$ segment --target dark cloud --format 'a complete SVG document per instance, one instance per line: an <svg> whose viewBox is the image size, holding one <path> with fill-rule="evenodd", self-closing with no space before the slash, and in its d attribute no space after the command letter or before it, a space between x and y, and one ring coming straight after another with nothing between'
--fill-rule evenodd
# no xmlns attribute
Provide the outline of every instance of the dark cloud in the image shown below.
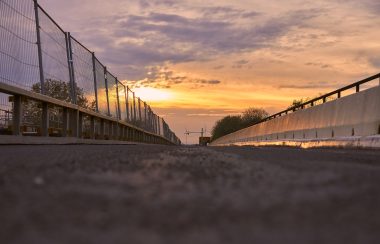
<svg viewBox="0 0 380 244"><path fill-rule="evenodd" d="M243 60L245 59L237 61L236 60L235 64L242 65L248 64L250 62L247 60Z"/></svg>
<svg viewBox="0 0 380 244"><path fill-rule="evenodd" d="M240 69L244 67L248 64L249 64L249 61L247 60L243 60L245 59L234 62L234 65L233 63L232 68L236 69Z"/></svg>
<svg viewBox="0 0 380 244"><path fill-rule="evenodd" d="M219 70L224 68L226 66L222 65L219 65L212 68L215 70Z"/></svg>
<svg viewBox="0 0 380 244"><path fill-rule="evenodd" d="M307 82L303 84L287 84L278 86L279 89L308 89L325 88L332 88L332 89L336 87L336 82L321 82L317 83L313 82Z"/></svg>
<svg viewBox="0 0 380 244"><path fill-rule="evenodd" d="M248 11L227 6L222 6L218 7L205 7L200 9L200 12L202 12L204 17L207 18L224 18L230 19L243 18L243 19L247 18L249 19L254 18L260 15L261 15L261 13L253 11Z"/></svg>
<svg viewBox="0 0 380 244"><path fill-rule="evenodd" d="M293 28L306 25L307 21L319 15L323 10L313 9L290 12L282 16L270 19L265 22L251 22L247 25L239 25L233 16L248 17L254 17L260 15L258 13L227 7L214 7L212 8L203 8L202 16L195 18L186 17L176 14L171 14L153 11L145 15L119 15L97 20L96 26L109 26L108 30L97 31L91 30L91 39L87 39L92 46L101 47L101 51L96 52L105 59L101 59L122 73L120 78L133 80L144 79L148 66L161 66L169 63L174 64L195 61L199 62L211 60L218 56L252 51L274 45L277 39L287 33ZM212 12L226 17L220 19L210 18L206 14ZM140 1L140 5L149 7L150 2ZM234 68L241 68L245 63L236 63Z"/></svg>
<svg viewBox="0 0 380 244"><path fill-rule="evenodd" d="M331 68L332 66L328 64L326 64L319 62L308 62L304 64L307 66L311 66L318 67L324 69Z"/></svg>
<svg viewBox="0 0 380 244"><path fill-rule="evenodd" d="M133 15L128 17L126 21L122 21L116 32L118 35L134 33L133 37L146 37L153 38L155 42L159 39L170 41L171 44L188 44L194 48L202 48L206 56L212 53L226 53L243 51L249 49L253 49L271 45L275 39L285 34L293 27L304 25L306 21L318 15L318 10L310 10L296 11L282 17L272 19L261 25L253 25L249 28L244 28L234 23L234 21L227 19L223 20L213 20L209 18L187 18L179 15L156 13L152 13L147 16L139 16Z"/></svg>
<svg viewBox="0 0 380 244"><path fill-rule="evenodd" d="M200 80L196 80L197 83L208 84L214 85L219 84L222 82L218 80L208 80L202 79Z"/></svg>

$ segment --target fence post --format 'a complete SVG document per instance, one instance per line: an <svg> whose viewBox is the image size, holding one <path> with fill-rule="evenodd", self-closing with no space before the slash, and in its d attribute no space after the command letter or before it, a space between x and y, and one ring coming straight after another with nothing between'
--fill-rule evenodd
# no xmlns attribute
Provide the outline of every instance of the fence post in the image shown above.
<svg viewBox="0 0 380 244"><path fill-rule="evenodd" d="M158 115L157 116L156 120L157 118L157 123L156 121L157 125L156 124L157 127L157 135L160 135L160 119Z"/></svg>
<svg viewBox="0 0 380 244"><path fill-rule="evenodd" d="M159 132L156 134L161 135L161 129L160 122L160 118L161 117L157 116L157 124L158 128L157 132Z"/></svg>
<svg viewBox="0 0 380 244"><path fill-rule="evenodd" d="M106 90L107 104L108 116L111 116L110 111L109 99L108 84L107 68L105 66L104 68L105 84Z"/></svg>
<svg viewBox="0 0 380 244"><path fill-rule="evenodd" d="M22 97L19 95L15 95L13 98L13 107L14 105L13 112L13 119L12 117L13 123L13 135L21 135L21 131L20 129L22 122L22 114L23 116L22 107Z"/></svg>
<svg viewBox="0 0 380 244"><path fill-rule="evenodd" d="M100 139L104 140L105 138L105 132L104 134L105 127L105 123L104 119L101 119L100 122Z"/></svg>
<svg viewBox="0 0 380 244"><path fill-rule="evenodd" d="M77 99L76 88L75 77L73 61L73 54L72 50L71 37L70 32L66 32L66 41L67 53L69 69L70 80L71 96L72 103L77 104Z"/></svg>
<svg viewBox="0 0 380 244"><path fill-rule="evenodd" d="M47 137L45 136L49 136L48 130L49 126L49 114L48 103L44 102L42 102L42 136Z"/></svg>
<svg viewBox="0 0 380 244"><path fill-rule="evenodd" d="M126 121L128 121L128 107L127 92L127 87L123 85L124 89L125 102L126 110L126 118L127 116Z"/></svg>
<svg viewBox="0 0 380 244"><path fill-rule="evenodd" d="M130 87L126 86L126 103L127 111L126 109L127 113L127 121L129 122L131 121L130 116L131 118L131 113L129 105L129 88Z"/></svg>
<svg viewBox="0 0 380 244"><path fill-rule="evenodd" d="M78 127L77 125L78 131L78 138L82 138L83 136L83 120L84 114L78 110Z"/></svg>
<svg viewBox="0 0 380 244"><path fill-rule="evenodd" d="M133 118L134 122L136 123L136 105L135 98L135 94L133 91L133 111L134 109L133 114L134 115Z"/></svg>
<svg viewBox="0 0 380 244"><path fill-rule="evenodd" d="M120 120L121 120L121 111L120 107L119 92L119 82L117 77L115 77L116 86L117 102L117 119Z"/></svg>
<svg viewBox="0 0 380 244"><path fill-rule="evenodd" d="M45 81L43 67L42 50L41 41L40 26L39 15L38 11L39 7L37 1L38 0L33 0L34 4L35 18L36 26L37 46L38 52L39 72L40 78L41 94L46 95ZM49 119L48 112L48 104L44 102L42 102L42 126L41 124L42 130L42 136L48 136Z"/></svg>
<svg viewBox="0 0 380 244"><path fill-rule="evenodd" d="M75 110L71 109L69 111L69 118L70 128L72 132L71 135L73 137L78 137L79 135L78 129L79 127L79 110Z"/></svg>
<svg viewBox="0 0 380 244"><path fill-rule="evenodd" d="M152 119L152 111L150 106L148 106L148 116L149 120L148 118L149 124L149 130L152 131L153 130L152 126L153 128Z"/></svg>
<svg viewBox="0 0 380 244"><path fill-rule="evenodd" d="M95 128L96 130L95 125L95 118L94 116L90 116L90 139L95 139Z"/></svg>
<svg viewBox="0 0 380 244"><path fill-rule="evenodd" d="M138 98L138 113L140 125L139 127L141 127L142 118L141 107L141 100L142 99Z"/></svg>
<svg viewBox="0 0 380 244"><path fill-rule="evenodd" d="M63 132L63 137L67 137L68 133L68 120L69 116L68 114L68 110L67 108L63 108L63 130L62 134Z"/></svg>
<svg viewBox="0 0 380 244"><path fill-rule="evenodd" d="M94 85L95 98L96 106L96 112L99 112L98 101L98 97L97 80L96 69L95 58L95 54L96 53L92 52L92 59L93 69Z"/></svg>
<svg viewBox="0 0 380 244"><path fill-rule="evenodd" d="M44 75L43 69L42 52L41 41L40 28L39 15L38 10L39 6L38 5L37 0L33 0L34 2L35 19L36 25L37 44L38 50L39 71L40 78L41 92L41 93L45 95L46 93L44 83L45 80Z"/></svg>
<svg viewBox="0 0 380 244"><path fill-rule="evenodd" d="M119 82L117 77L115 77L116 88L117 102L117 121L115 125L116 125L116 140L119 140L121 131L120 127L120 123L119 122L121 119L121 111L120 107L119 90Z"/></svg>

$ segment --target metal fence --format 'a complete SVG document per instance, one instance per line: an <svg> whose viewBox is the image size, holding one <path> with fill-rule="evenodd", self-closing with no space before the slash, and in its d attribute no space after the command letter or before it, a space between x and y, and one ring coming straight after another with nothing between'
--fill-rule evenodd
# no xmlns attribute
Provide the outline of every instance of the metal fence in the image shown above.
<svg viewBox="0 0 380 244"><path fill-rule="evenodd" d="M64 31L35 0L0 0L0 83L23 89L30 92L47 96L68 103L76 105L86 110L121 121L154 134L162 136L175 143L180 144L180 141L170 129L163 119L154 114L150 107L143 101L128 87L124 85L105 67L93 53L69 33ZM40 129L44 122L36 118L47 111L50 130L58 130L64 127L62 120L64 116L62 107L50 105L46 108L38 101L24 99L23 104L24 108L23 112L22 126L33 127ZM12 102L5 102L10 97L6 93L0 93L1 104L0 109L0 122L3 128L11 124L13 107ZM88 127L99 131L102 127L97 119L93 122L89 116L84 115L82 126L85 135ZM111 136L113 130L106 126L103 130Z"/></svg>

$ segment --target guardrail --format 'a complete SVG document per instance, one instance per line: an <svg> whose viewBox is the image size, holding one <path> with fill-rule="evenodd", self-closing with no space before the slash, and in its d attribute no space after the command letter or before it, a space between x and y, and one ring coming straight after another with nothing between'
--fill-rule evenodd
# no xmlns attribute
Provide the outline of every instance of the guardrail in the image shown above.
<svg viewBox="0 0 380 244"><path fill-rule="evenodd" d="M291 145L308 144L311 140L317 145L325 145L323 141L328 141L329 145L334 144L334 141L343 141L348 138L347 143L351 143L354 137L359 141L364 138L380 135L380 73L372 76L318 97L270 116L251 126L226 135L216 139L211 143L212 146L225 145ZM354 89L351 94L345 93L350 89ZM376 85L368 83L372 81L376 81ZM366 83L366 89L360 89Z"/></svg>
<svg viewBox="0 0 380 244"><path fill-rule="evenodd" d="M337 95L337 99L341 98L342 91L343 92L353 88L356 88L356 93L361 91L360 90L360 86L363 84L367 83L376 79L380 79L380 73L377 74L362 80L356 82L331 92L307 101L298 105L294 106L282 111L275 114L271 115L256 123L255 125L267 121L280 117L299 110L304 109L309 105L312 107L315 106L316 102L321 101L323 102L321 103L326 103L328 98L332 96Z"/></svg>
<svg viewBox="0 0 380 244"><path fill-rule="evenodd" d="M8 104L4 105L0 103L0 109L11 107L12 116L7 116L13 120L12 129L14 135L69 136L90 138L117 139L124 139L156 143L161 142L175 144L181 144L180 140L171 130L165 121L154 113L148 104L140 99L129 87L125 85L102 64L94 53L72 36L69 32L65 32L51 16L34 0L5 0L0 2L0 35L2 39L0 45L0 92L11 95L12 105ZM25 127L34 127L31 133ZM51 131L60 131L52 134Z"/></svg>

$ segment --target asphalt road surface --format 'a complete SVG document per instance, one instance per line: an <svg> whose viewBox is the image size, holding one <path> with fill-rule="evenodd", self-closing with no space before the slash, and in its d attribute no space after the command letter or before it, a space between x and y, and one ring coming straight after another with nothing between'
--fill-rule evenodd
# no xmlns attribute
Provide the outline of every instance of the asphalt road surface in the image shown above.
<svg viewBox="0 0 380 244"><path fill-rule="evenodd" d="M84 145L48 146L0 146L0 243L56 244L63 243L182 243L187 244L210 243L287 243L291 244L306 243L345 243L380 243L380 151L360 150L311 149L307 150L291 148L251 148L247 147L215 148L155 146L96 146Z"/></svg>

